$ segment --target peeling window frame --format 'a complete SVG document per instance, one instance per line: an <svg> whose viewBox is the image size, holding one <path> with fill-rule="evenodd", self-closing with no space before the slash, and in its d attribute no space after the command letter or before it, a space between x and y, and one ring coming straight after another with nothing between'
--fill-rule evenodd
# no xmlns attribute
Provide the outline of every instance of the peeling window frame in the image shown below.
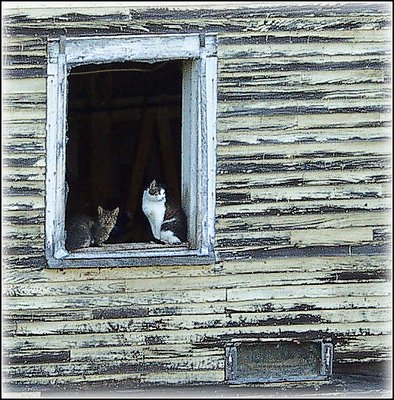
<svg viewBox="0 0 394 400"><path fill-rule="evenodd" d="M214 239L216 165L216 107L217 85L217 41L216 34L189 34L181 35L102 36L77 38L65 37L48 40L47 91L47 138L45 226L45 247L48 266L53 268L76 267L154 265L209 264L215 262ZM153 63L168 60L183 61L182 108L182 181L181 185L182 203L188 217L188 248L175 246L150 249L143 246L127 250L117 251L108 246L108 251L95 253L94 249L81 253L70 253L65 248L65 212L67 199L66 178L66 166L68 74L72 68L81 65L128 61Z"/></svg>

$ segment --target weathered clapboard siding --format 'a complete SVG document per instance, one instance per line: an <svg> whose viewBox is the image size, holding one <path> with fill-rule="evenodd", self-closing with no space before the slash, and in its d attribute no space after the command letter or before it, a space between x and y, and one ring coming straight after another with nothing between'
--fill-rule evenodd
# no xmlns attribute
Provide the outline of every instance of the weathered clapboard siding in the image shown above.
<svg viewBox="0 0 394 400"><path fill-rule="evenodd" d="M224 381L225 344L232 339L287 337L333 337L335 348L335 365L357 362L368 363L390 359L391 315L390 259L386 251L391 231L391 169L390 10L385 3L295 4L255 4L216 6L127 7L114 5L75 8L39 7L32 1L30 9L5 9L4 21L3 138L4 159L3 190L4 257L5 383L17 388L51 390L58 388L85 389L164 384L216 384ZM216 246L219 262L205 266L164 266L46 269L44 241L46 142L46 83L47 39L61 35L76 36L202 32L218 32L218 78L216 224Z"/></svg>

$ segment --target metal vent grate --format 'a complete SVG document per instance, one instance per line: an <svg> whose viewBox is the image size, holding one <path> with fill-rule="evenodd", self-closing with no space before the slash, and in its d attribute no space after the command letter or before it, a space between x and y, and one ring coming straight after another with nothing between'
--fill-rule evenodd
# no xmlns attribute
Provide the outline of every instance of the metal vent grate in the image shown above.
<svg viewBox="0 0 394 400"><path fill-rule="evenodd" d="M332 373L333 346L330 341L320 339L316 340L276 339L278 340L264 340L260 341L231 343L226 348L226 380L230 383L247 383L293 381L316 380L323 380L329 378Z"/></svg>

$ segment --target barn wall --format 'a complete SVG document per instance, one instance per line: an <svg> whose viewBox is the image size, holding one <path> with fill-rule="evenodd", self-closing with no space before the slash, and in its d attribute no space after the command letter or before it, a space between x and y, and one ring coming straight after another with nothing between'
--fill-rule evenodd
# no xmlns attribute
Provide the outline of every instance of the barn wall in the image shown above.
<svg viewBox="0 0 394 400"><path fill-rule="evenodd" d="M387 360L390 352L390 257L386 249L390 240L390 103L390 11L386 3L292 6L271 4L238 8L152 8L128 7L65 9L38 8L4 10L3 148L4 152L3 190L4 292L5 349L7 353L4 382L20 389L75 387L130 386L141 384L221 383L224 378L224 345L231 339L257 337L333 337L335 344L335 364ZM210 266L165 266L47 270L44 255L44 235L46 104L46 45L48 37L120 34L181 33L218 32L217 196L216 247L220 261Z"/></svg>

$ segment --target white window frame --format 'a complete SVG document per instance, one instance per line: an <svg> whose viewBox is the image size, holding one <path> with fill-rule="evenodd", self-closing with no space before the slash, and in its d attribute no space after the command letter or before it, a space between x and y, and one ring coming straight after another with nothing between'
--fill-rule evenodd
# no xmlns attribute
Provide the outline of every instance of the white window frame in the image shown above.
<svg viewBox="0 0 394 400"><path fill-rule="evenodd" d="M46 175L46 255L49 267L57 268L74 267L153 265L208 264L215 262L214 241L216 161L216 109L217 75L216 34L189 34L179 35L108 36L75 38L62 37L48 40L47 93L47 152ZM82 65L129 61L153 63L168 60L183 60L182 119L182 203L188 216L188 234L189 248L173 246L169 248L142 248L114 252L108 244L108 252L95 252L93 247L82 253L70 253L65 248L65 212L67 199L66 180L66 161L68 84L67 75L73 67Z"/></svg>

